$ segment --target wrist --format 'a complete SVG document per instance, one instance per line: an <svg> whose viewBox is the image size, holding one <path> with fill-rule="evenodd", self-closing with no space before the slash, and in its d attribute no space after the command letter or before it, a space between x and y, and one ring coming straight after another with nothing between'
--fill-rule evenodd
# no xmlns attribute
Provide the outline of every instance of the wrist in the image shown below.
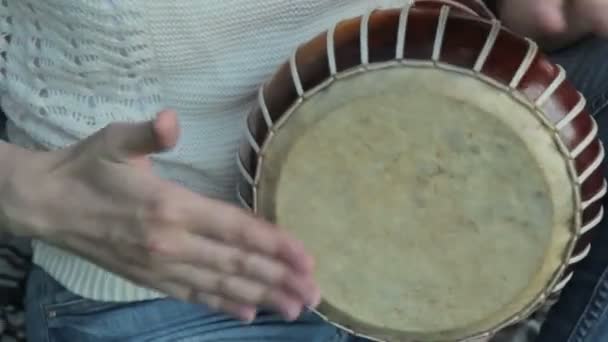
<svg viewBox="0 0 608 342"><path fill-rule="evenodd" d="M44 228L42 224L35 224L42 221L37 218L39 213L30 209L35 208L36 199L39 191L38 186L41 174L35 170L41 170L39 161L45 159L42 152L34 152L0 141L0 233L8 233L15 236L38 238L42 236Z"/></svg>
<svg viewBox="0 0 608 342"><path fill-rule="evenodd" d="M0 193L4 194L9 180L14 173L16 161L16 155L18 151L18 147L12 145L0 140Z"/></svg>

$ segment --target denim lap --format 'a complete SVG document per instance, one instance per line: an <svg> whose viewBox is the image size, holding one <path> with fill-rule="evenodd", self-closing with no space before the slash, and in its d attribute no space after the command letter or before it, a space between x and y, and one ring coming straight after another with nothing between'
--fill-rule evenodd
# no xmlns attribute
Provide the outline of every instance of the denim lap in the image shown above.
<svg viewBox="0 0 608 342"><path fill-rule="evenodd" d="M27 333L29 342L108 342L112 341L129 342L238 342L290 341L299 342L342 342L347 340L345 334L311 314L304 315L300 320L293 323L287 323L275 315L264 313L251 325L245 325L224 315L212 312L204 306L184 303L176 300L164 299L133 303L106 303L87 300L70 293L40 268L35 267L28 282L27 313Z"/></svg>

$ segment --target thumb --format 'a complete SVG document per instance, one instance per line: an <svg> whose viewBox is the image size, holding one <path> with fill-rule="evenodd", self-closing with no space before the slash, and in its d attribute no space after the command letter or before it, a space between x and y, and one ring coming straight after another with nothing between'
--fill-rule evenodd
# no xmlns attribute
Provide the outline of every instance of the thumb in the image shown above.
<svg viewBox="0 0 608 342"><path fill-rule="evenodd" d="M567 29L567 19L565 13L565 0L547 0L539 1L533 0L532 2L533 10L535 13L543 30L547 33L561 33Z"/></svg>
<svg viewBox="0 0 608 342"><path fill-rule="evenodd" d="M177 118L177 114L173 111L166 110L157 114L154 120L136 123L118 123L112 124L103 129L102 134L104 146L107 148L111 158L120 161L127 161L131 159L144 157L150 154L163 152L172 148L176 145L179 134L179 127Z"/></svg>

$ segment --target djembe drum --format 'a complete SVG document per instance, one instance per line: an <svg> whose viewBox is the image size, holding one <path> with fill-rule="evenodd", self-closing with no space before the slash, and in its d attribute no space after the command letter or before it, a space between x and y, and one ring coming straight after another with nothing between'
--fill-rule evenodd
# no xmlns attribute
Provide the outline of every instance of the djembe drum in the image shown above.
<svg viewBox="0 0 608 342"><path fill-rule="evenodd" d="M596 135L598 126L586 110L585 98L567 81L564 69L551 63L531 40L517 36L501 26L486 8L475 1L416 1L404 9L378 9L366 15L343 21L301 46L260 90L257 104L247 119L247 136L237 158L243 176L237 190L241 201L257 214L286 228L305 243L318 261L317 276L325 299L316 312L329 322L352 333L377 341L466 341L487 338L503 328L526 318L566 285L573 275L573 266L589 253L591 230L604 216L600 200L607 191L601 168L605 151Z"/></svg>

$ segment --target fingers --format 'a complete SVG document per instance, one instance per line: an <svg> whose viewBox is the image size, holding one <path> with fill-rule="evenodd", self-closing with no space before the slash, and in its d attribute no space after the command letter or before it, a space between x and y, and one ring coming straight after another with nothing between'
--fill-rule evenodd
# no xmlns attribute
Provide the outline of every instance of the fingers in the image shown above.
<svg viewBox="0 0 608 342"><path fill-rule="evenodd" d="M78 239L87 253L83 253L99 265L115 271L138 283L158 290L172 297L195 303L205 303L215 310L224 312L246 322L252 321L255 317L258 308L267 308L275 311L283 316L287 321L292 321L298 318L307 305L300 297L283 285L293 283L288 279L284 281L276 280L268 282L260 281L238 274L230 274L199 265L192 265L170 262L161 259L146 263L130 263L128 259L136 259L140 262L147 256L134 254L138 249L122 248L100 248L99 241ZM250 262L244 261L238 263L252 265L249 272L255 272L258 267L255 260ZM180 240L170 241L171 245L179 246ZM215 265L216 269L226 268L221 265ZM264 262L259 268L263 269L267 267Z"/></svg>
<svg viewBox="0 0 608 342"><path fill-rule="evenodd" d="M266 307L279 313L288 321L296 320L307 306L283 288L268 286L237 275L227 275L208 269L186 265L174 265L170 271L170 277L166 281L179 284L189 291L182 290L181 293L188 293L188 301L206 303L215 308L222 307L223 302L233 303L233 307L244 308L251 308ZM209 298L222 299L215 303L206 302Z"/></svg>
<svg viewBox="0 0 608 342"><path fill-rule="evenodd" d="M207 268L219 273L225 277L238 276L260 284L264 286L282 288L304 305L313 307L319 304L320 298L320 291L314 282L311 274L294 272L280 260L273 259L261 254L220 243L201 236L184 233L180 234L174 233L170 246L165 247L162 257L166 262L174 262L187 263L194 266Z"/></svg>
<svg viewBox="0 0 608 342"><path fill-rule="evenodd" d="M252 305L248 305L231 301L223 297L215 295L202 293L192 290L192 288L178 283L170 282L160 283L157 289L177 299L192 303L204 304L214 311L224 313L242 321L246 323L251 323L257 317L257 308Z"/></svg>
<svg viewBox="0 0 608 342"><path fill-rule="evenodd" d="M608 38L608 2L604 0L576 0L574 6L577 17L584 18L584 20L588 21L593 32Z"/></svg>
<svg viewBox="0 0 608 342"><path fill-rule="evenodd" d="M599 35L608 36L608 2L604 0L544 0L531 2L532 9L538 18L541 26L547 33L562 33L579 28L583 28Z"/></svg>
<svg viewBox="0 0 608 342"><path fill-rule="evenodd" d="M241 209L223 202L203 197L174 184L166 182L164 190L142 206L137 215L143 229L149 226L165 228L173 226L186 229L196 235L212 239L234 247L264 255L273 260L282 260L289 268L302 273L312 273L314 266L314 261L301 243L274 225L253 216ZM164 242L157 238L154 243L159 245L154 248L159 248Z"/></svg>
<svg viewBox="0 0 608 342"><path fill-rule="evenodd" d="M206 294L198 294L196 299L200 302L205 303L213 310L219 312L223 312L234 317L241 320L246 323L250 323L255 320L257 314L257 310L255 306L239 304L239 303L228 300L219 296L212 295Z"/></svg>
<svg viewBox="0 0 608 342"><path fill-rule="evenodd" d="M319 305L320 292L313 279L313 260L301 244L274 226L252 216L236 207L199 196L175 186L162 193L162 198L157 200L139 215L142 229L150 229L153 234L147 237L147 245L153 256L152 264L162 267L160 274L171 274L171 281L180 283L200 293L223 297L232 302L248 305L262 305L278 311L288 319L296 318L304 307Z"/></svg>
<svg viewBox="0 0 608 342"><path fill-rule="evenodd" d="M565 0L540 0L540 1L531 1L532 10L539 19L539 23L544 30L551 33L559 33L565 31L567 28L567 20L564 9L565 4Z"/></svg>
<svg viewBox="0 0 608 342"><path fill-rule="evenodd" d="M176 144L179 134L179 130L176 113L171 111L163 111L158 114L155 120L136 123L116 123L108 126L102 130L101 134L104 146L109 149L110 158L120 161L126 161L129 159L140 158L150 154L163 152L171 148Z"/></svg>
<svg viewBox="0 0 608 342"><path fill-rule="evenodd" d="M279 259L300 272L309 273L314 270L314 259L307 252L302 243L272 224L257 218L238 208L216 201L209 201L204 210L200 208L191 207L191 217L197 217L197 222L191 222L201 233L230 245L260 253L274 259ZM203 218L207 221L207 225L202 226Z"/></svg>

